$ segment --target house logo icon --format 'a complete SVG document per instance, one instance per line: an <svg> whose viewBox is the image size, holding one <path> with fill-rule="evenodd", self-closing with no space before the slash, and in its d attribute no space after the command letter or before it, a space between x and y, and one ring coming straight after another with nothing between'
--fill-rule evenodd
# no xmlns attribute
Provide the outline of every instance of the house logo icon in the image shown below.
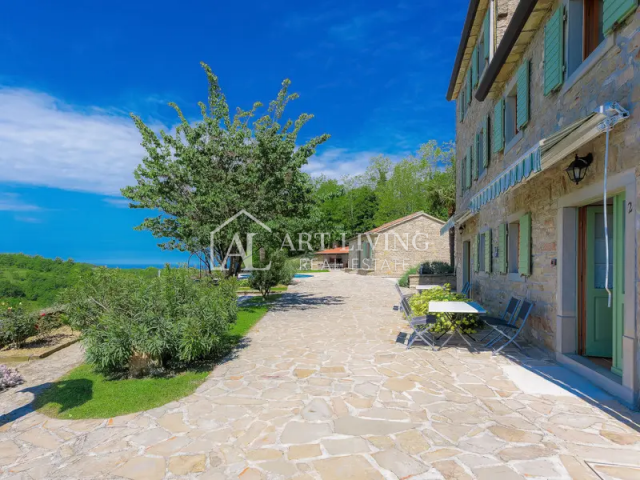
<svg viewBox="0 0 640 480"><path fill-rule="evenodd" d="M240 261L244 265L243 270L247 271L260 270L269 270L271 266L271 262L265 268L257 268L253 267L253 237L257 234L253 233L247 233L244 243L242 240L239 232L235 232L223 258L219 259L216 255L216 235L240 217L245 216L270 234L272 232L271 228L243 208L233 216L229 218L210 233L210 254L212 270L228 270L231 257L240 257Z"/></svg>

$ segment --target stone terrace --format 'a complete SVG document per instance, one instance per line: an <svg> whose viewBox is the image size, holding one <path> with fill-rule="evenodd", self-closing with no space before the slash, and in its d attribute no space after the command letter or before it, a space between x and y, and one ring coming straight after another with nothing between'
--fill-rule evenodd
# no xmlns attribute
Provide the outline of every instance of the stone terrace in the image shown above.
<svg viewBox="0 0 640 480"><path fill-rule="evenodd" d="M599 401L587 401L556 387L532 394L527 384L549 383L537 375L523 387L513 374L548 364L542 360L513 356L491 357L490 352L474 353L456 346L436 353L419 346L408 351L395 338L408 327L394 307L396 296L392 283L385 279L335 273L317 275L293 287L283 303L269 313L250 334L245 345L229 361L217 367L194 395L151 411L105 420L64 421L50 419L28 409L29 393L0 393L5 421L0 421L0 478L122 478L137 479L188 478L246 480L280 478L317 479L504 479L533 478L556 479L640 478L640 438L637 413L630 412L604 395L596 395ZM60 374L74 362L68 359L79 353L77 348L57 353L48 361L61 363ZM50 380L51 370L41 369L38 381Z"/></svg>

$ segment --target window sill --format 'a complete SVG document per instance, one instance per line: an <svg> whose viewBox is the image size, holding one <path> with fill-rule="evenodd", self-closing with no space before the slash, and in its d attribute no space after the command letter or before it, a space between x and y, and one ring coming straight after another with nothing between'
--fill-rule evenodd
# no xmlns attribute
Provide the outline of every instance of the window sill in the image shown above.
<svg viewBox="0 0 640 480"><path fill-rule="evenodd" d="M525 279L526 278L518 273L508 273L507 276L508 281L524 283Z"/></svg>
<svg viewBox="0 0 640 480"><path fill-rule="evenodd" d="M504 155L505 155L522 139L523 135L523 131L521 130L507 143L506 144L504 150Z"/></svg>
<svg viewBox="0 0 640 480"><path fill-rule="evenodd" d="M586 74L590 71L615 44L615 32L606 37L604 41L595 49L565 81L559 95L564 95Z"/></svg>

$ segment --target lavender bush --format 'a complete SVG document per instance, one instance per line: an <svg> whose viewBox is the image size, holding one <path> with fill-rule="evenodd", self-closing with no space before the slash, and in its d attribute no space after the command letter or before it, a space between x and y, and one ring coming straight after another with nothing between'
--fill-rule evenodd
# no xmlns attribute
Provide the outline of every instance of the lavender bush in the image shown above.
<svg viewBox="0 0 640 480"><path fill-rule="evenodd" d="M23 377L19 374L17 370L9 368L5 365L0 365L0 391L10 388L23 383Z"/></svg>

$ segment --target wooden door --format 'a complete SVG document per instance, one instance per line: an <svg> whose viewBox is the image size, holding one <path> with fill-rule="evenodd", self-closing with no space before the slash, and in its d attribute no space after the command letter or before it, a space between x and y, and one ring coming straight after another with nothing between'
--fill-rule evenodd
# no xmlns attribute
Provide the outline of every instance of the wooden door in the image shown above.
<svg viewBox="0 0 640 480"><path fill-rule="evenodd" d="M462 288L468 282L470 281L470 241L463 241L463 260L462 265L463 269L462 274Z"/></svg>

